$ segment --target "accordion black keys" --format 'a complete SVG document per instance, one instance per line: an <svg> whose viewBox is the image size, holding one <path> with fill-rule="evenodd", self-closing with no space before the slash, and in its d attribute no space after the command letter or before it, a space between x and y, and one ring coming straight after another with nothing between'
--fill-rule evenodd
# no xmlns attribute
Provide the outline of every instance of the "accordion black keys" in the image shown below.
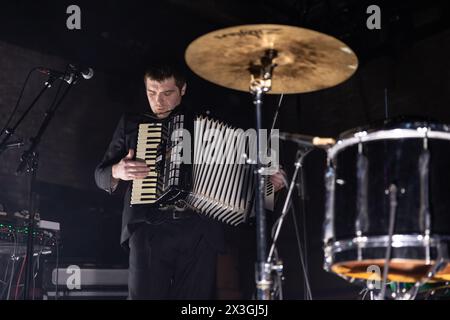
<svg viewBox="0 0 450 320"><path fill-rule="evenodd" d="M146 178L133 180L131 196L131 205L149 204L161 207L173 205L180 207L187 207L207 216L232 225L237 225L245 221L251 214L253 210L255 183L254 173L255 165L248 162L248 155L255 147L256 140L250 137L244 130L232 127L216 120L201 116L197 117L194 121L185 121L184 114L178 114L163 122L139 124L136 158L145 161L150 167L150 173ZM266 178L265 189L265 199L266 209L273 210L274 191L270 181Z"/></svg>

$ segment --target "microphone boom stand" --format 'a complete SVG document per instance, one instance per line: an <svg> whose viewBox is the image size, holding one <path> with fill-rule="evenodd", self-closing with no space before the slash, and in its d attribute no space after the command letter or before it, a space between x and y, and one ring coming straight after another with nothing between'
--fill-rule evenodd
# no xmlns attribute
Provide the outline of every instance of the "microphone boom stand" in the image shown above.
<svg viewBox="0 0 450 320"><path fill-rule="evenodd" d="M281 274L284 267L276 261L273 264L273 257L275 253L277 241L285 218L291 205L291 199L293 191L297 182L297 177L300 169L303 165L303 161L305 156L309 154L310 151L312 151L312 147L308 147L310 149L303 152L298 152L297 158L294 164L295 168L289 187L280 217L277 221L277 226L272 239L272 244L266 262L271 265L271 270L275 271L279 274L279 278L283 278ZM304 270L305 274L306 276L306 270ZM303 268L307 268L304 265Z"/></svg>
<svg viewBox="0 0 450 320"><path fill-rule="evenodd" d="M10 129L6 128L5 131L5 136L1 142L0 145L0 154L6 149L8 148L7 142L8 142L10 138L15 132L15 131L20 124L31 110L46 90L50 88L55 80L57 80L53 77L49 77L47 81L44 84L44 86L25 111L21 117L18 120L14 126ZM0 137L2 133L4 132L0 132Z"/></svg>
<svg viewBox="0 0 450 320"><path fill-rule="evenodd" d="M302 165L301 162L304 155L300 155L297 159L294 165L295 167L294 173L292 177L288 191L279 221L277 225L277 228L274 234L272 243L267 260L268 263L270 263L272 259L279 234L285 217L286 216L290 206L290 201L293 191L295 187L299 170Z"/></svg>
<svg viewBox="0 0 450 320"><path fill-rule="evenodd" d="M28 150L24 151L21 157L20 163L15 173L19 175L26 171L27 173L31 173L30 182L30 197L29 195L30 208L27 235L27 250L25 260L26 269L25 273L23 297L24 301L28 298L29 292L29 285L33 278L33 260L34 252L33 248L34 244L35 212L36 211L35 204L35 191L36 185L35 185L38 166L39 154L34 150L36 150L40 141L55 113L57 109L70 90L74 82L71 82L66 89L58 101L56 101L56 96L54 102L47 111L38 132L34 138L30 139L31 144Z"/></svg>

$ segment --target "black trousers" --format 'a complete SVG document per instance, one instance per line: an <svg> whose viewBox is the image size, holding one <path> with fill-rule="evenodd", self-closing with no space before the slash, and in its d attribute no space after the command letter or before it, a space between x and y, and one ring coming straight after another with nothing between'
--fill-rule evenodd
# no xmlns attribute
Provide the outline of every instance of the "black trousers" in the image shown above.
<svg viewBox="0 0 450 320"><path fill-rule="evenodd" d="M130 250L129 263L129 299L214 299L215 293L217 250L212 247L205 239L203 225L198 217L192 217L175 220L170 219L159 225L142 224L132 234L129 241Z"/></svg>

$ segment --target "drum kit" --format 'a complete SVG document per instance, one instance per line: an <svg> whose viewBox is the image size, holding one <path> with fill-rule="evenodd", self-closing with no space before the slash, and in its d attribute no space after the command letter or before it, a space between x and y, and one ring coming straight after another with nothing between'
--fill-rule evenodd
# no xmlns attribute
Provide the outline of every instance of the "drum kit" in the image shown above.
<svg viewBox="0 0 450 320"><path fill-rule="evenodd" d="M450 280L449 247L450 235L450 198L447 192L450 188L450 126L413 119L389 120L344 132L326 148L327 162L324 182L326 192L325 215L323 225L324 269L351 282L365 283L373 299L415 299L423 289L438 284L439 288L447 288L446 282ZM185 53L186 62L192 71L204 79L223 87L252 93L256 109L256 130L261 128L261 110L264 94L299 94L321 90L335 86L349 79L358 68L358 60L355 54L347 45L331 36L299 27L269 24L237 26L214 31L198 38L189 45ZM257 299L270 299L271 273L273 266L266 258L264 210L258 204L262 185L261 164L256 171L259 184L256 193L257 251L256 276Z"/></svg>

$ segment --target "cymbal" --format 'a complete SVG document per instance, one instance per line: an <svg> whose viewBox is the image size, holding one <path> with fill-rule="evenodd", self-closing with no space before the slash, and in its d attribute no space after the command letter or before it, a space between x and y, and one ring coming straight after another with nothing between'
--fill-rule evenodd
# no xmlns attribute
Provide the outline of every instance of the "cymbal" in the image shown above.
<svg viewBox="0 0 450 320"><path fill-rule="evenodd" d="M241 25L214 31L204 35L191 42L185 52L185 60L193 72L204 79L221 86L232 89L249 92L251 77L249 70L250 64L261 64L260 59L269 48L277 50L277 56L273 61L278 65L273 69L272 80L272 88L269 94L286 94L311 92L331 87L339 84L348 79L356 70L358 66L358 60L355 54L347 45L333 37L311 30L292 26L269 24L259 24L255 25Z"/></svg>

